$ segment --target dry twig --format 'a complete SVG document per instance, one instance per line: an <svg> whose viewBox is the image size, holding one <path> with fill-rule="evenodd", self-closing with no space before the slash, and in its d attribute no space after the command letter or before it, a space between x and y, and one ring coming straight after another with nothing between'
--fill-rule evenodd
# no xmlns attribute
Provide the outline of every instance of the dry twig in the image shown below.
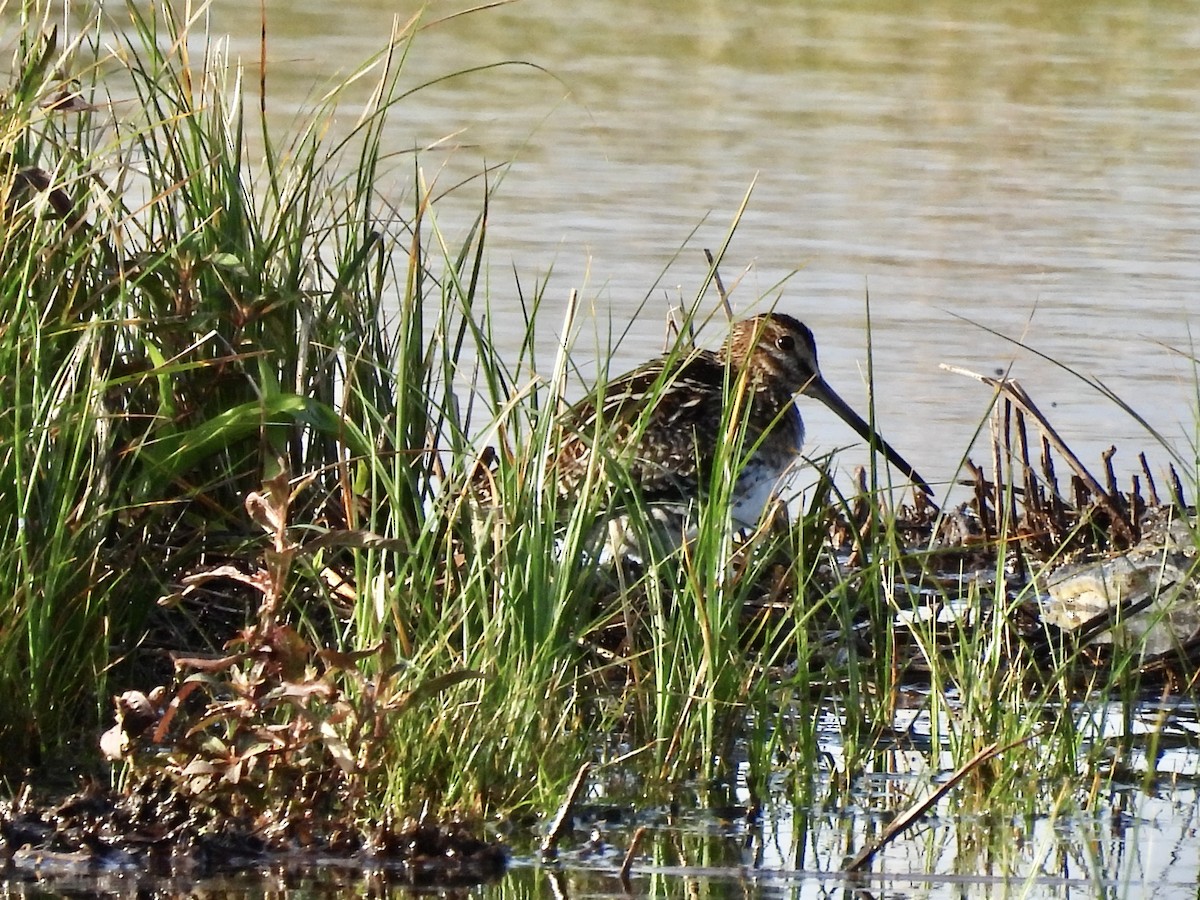
<svg viewBox="0 0 1200 900"><path fill-rule="evenodd" d="M586 781L586 777L591 768L591 762L585 762L581 766L569 788L567 794L554 819L541 845L541 854L544 859L556 856L559 838L569 819L571 811Z"/></svg>
<svg viewBox="0 0 1200 900"><path fill-rule="evenodd" d="M850 873L860 871L875 855L925 813L943 796L957 785L965 776L985 762L1029 740L1033 736L1029 736L1002 746L997 742L991 744L980 751L951 775L949 779L928 797L912 806L893 820L877 841L865 848L845 867L845 872Z"/></svg>

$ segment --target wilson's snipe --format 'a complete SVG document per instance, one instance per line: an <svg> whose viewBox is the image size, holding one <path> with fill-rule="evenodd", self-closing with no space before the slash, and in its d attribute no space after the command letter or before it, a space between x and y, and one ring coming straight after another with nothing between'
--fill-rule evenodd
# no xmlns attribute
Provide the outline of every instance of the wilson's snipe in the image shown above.
<svg viewBox="0 0 1200 900"><path fill-rule="evenodd" d="M809 328L790 316L773 312L737 322L720 350L652 361L609 383L597 411L595 398L580 402L567 417L571 433L554 462L561 492L577 495L594 466L594 484L636 487L646 504L689 504L707 492L712 482L714 458L720 443L739 433L746 458L733 485L731 517L739 528L755 525L802 448L805 428L794 400L799 393L821 400L926 493L933 493L925 480L826 384L819 371L815 343Z"/></svg>

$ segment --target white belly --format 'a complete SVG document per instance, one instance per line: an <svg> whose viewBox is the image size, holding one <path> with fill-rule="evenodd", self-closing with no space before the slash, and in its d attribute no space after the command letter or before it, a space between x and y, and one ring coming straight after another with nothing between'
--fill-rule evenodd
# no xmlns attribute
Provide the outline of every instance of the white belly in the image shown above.
<svg viewBox="0 0 1200 900"><path fill-rule="evenodd" d="M795 460L799 457L804 437L804 426L798 409L793 402L787 413L787 421L781 424L781 428L790 428L792 433L792 453L786 460L780 459L778 465L749 465L744 468L738 479L731 515L735 527L746 528L755 526L760 520L764 511L776 496L793 471Z"/></svg>
<svg viewBox="0 0 1200 900"><path fill-rule="evenodd" d="M750 528L758 523L764 511L776 495L783 479L781 474L769 473L760 467L752 478L748 473L739 479L738 499L734 503L731 510L731 517L736 528Z"/></svg>

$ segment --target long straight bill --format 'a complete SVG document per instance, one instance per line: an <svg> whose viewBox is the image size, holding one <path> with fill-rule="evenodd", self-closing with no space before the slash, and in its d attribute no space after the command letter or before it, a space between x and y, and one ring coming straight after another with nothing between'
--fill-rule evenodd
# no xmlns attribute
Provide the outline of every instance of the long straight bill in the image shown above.
<svg viewBox="0 0 1200 900"><path fill-rule="evenodd" d="M927 494L932 496L935 492L913 467L833 390L818 374L806 386L803 393L824 403L873 447L881 451L887 460Z"/></svg>

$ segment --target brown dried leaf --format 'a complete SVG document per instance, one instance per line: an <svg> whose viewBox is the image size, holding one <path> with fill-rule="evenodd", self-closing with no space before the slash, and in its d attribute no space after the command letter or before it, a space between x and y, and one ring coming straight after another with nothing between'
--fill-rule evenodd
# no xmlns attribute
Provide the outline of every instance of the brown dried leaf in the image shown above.
<svg viewBox="0 0 1200 900"><path fill-rule="evenodd" d="M237 664L249 658L251 654L247 652L240 653L218 658L190 657L171 655L176 671L186 668L194 669L200 672L218 672L225 671Z"/></svg>
<svg viewBox="0 0 1200 900"><path fill-rule="evenodd" d="M181 581L189 587L198 586L216 579L227 579L241 583L261 592L265 592L269 586L269 580L265 572L259 571L247 574L232 566L224 565L207 571L195 573L184 577Z"/></svg>
<svg viewBox="0 0 1200 900"><path fill-rule="evenodd" d="M322 649L317 652L317 656L331 668L336 669L348 669L356 666L358 662L379 654L385 646L385 642L381 641L374 646L358 651L350 651L346 652L329 649Z"/></svg>
<svg viewBox="0 0 1200 900"><path fill-rule="evenodd" d="M280 540L286 532L288 511L291 497L289 478L286 471L281 471L278 475L265 481L263 485L265 492L249 492L244 505L251 519Z"/></svg>
<svg viewBox="0 0 1200 900"><path fill-rule="evenodd" d="M349 748L330 722L322 722L320 726L320 732L324 745L340 769L346 774L354 774L357 768L355 759Z"/></svg>
<svg viewBox="0 0 1200 900"><path fill-rule="evenodd" d="M333 594L349 602L354 602L357 597L357 589L355 584L331 567L323 567L319 574L321 578Z"/></svg>
<svg viewBox="0 0 1200 900"><path fill-rule="evenodd" d="M323 681L301 683L293 682L285 682L268 694L267 699L302 699L306 700L313 697L318 697L322 699L328 699L336 695L337 691L333 686Z"/></svg>
<svg viewBox="0 0 1200 900"><path fill-rule="evenodd" d="M163 742L166 732L183 702L201 685L202 681L193 677L185 680L175 697L169 703L152 736L152 742L158 744Z"/></svg>
<svg viewBox="0 0 1200 900"><path fill-rule="evenodd" d="M194 757L180 773L183 777L193 777L217 774L219 767L209 760L198 757Z"/></svg>

